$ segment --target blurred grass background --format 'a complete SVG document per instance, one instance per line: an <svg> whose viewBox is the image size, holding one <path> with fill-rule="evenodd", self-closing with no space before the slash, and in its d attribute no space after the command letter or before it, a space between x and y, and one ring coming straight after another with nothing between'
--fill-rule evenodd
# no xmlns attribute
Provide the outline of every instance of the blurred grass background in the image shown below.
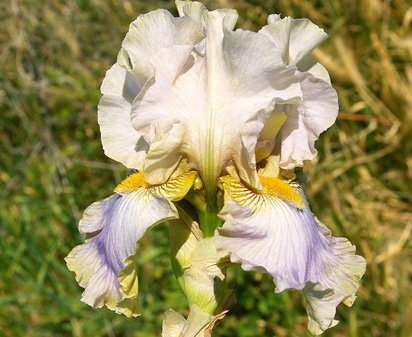
<svg viewBox="0 0 412 337"><path fill-rule="evenodd" d="M96 108L100 95L99 87L106 71L114 61L130 22L139 14L161 7L175 12L173 1L89 0L1 0L0 5L0 229L0 337L98 336L160 336L162 314L169 306L184 312L186 304L173 278L168 255L166 226L158 227L141 243L140 280L143 315L138 321L119 316L105 309L93 310L79 301L82 291L62 260L72 248L82 241L76 226L86 206L110 194L114 185L127 173L122 166L105 157L100 144ZM263 25L269 12L298 17L307 17L326 30L331 38L313 53L328 69L339 94L341 111L338 121L318 142L319 157L306 167L308 193L314 211L333 231L334 235L349 237L369 263L357 301L352 310L339 306L337 318L343 322L324 335L331 337L405 337L412 336L412 303L411 299L412 247L410 240L412 225L411 205L412 167L412 7L408 0L241 0L225 1L207 1L209 7L235 7L239 12L239 27L255 30ZM215 336L308 336L304 306L298 291L274 295L271 278L257 273L242 273L239 268L231 268L238 281L238 303L215 329Z"/></svg>

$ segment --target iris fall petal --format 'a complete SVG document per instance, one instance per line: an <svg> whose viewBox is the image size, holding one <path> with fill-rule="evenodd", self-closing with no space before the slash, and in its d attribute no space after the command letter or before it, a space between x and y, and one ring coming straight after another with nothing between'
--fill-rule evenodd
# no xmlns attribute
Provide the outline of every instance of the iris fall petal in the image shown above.
<svg viewBox="0 0 412 337"><path fill-rule="evenodd" d="M363 258L354 254L356 250L347 239L331 237L328 230L318 222L310 210L304 195L298 186L291 186L294 192L287 188L277 195L270 192L270 184L281 184L275 180L267 182L268 189L267 194L252 192L232 177L224 181L225 196L225 205L220 214L225 221L216 238L217 246L231 253L231 261L241 263L243 269L268 272L274 278L277 293L290 288L303 290L307 301L307 309L309 316L309 327L312 333L319 334L336 323L334 319L336 307L340 302L351 303L358 288L358 283L365 270L365 262ZM304 206L299 208L299 200L304 201Z"/></svg>
<svg viewBox="0 0 412 337"><path fill-rule="evenodd" d="M169 219L178 218L178 213L172 201L181 199L188 191L192 185L196 175L192 172L181 175L160 186L151 187L146 183L142 171L130 176L117 186L115 194L101 201L94 203L87 208L79 225L80 231L86 235L86 243L74 248L66 258L67 267L76 274L76 280L85 290L82 296L82 301L93 307L101 307L105 305L110 309L128 316L138 316L137 294L138 288L133 254L135 254L136 244L150 227Z"/></svg>

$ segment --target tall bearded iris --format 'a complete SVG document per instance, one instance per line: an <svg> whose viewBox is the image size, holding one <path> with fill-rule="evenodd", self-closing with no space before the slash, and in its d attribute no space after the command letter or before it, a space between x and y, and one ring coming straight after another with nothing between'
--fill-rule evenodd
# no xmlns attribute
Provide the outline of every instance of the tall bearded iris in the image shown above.
<svg viewBox="0 0 412 337"><path fill-rule="evenodd" d="M354 254L356 250L347 239L332 237L330 231L313 215L294 169L316 156L315 142L321 133L334 123L338 110L337 96L325 68L308 54L327 37L324 31L306 19L281 18L277 15L270 15L266 26L256 33L235 28L237 12L228 8L209 11L199 2L177 1L180 18L173 17L167 10L158 10L140 16L131 24L115 63L107 73L101 88L103 94L97 111L105 154L135 171L115 188L113 195L88 207L78 228L86 237L86 243L74 248L66 259L69 269L75 272L77 281L85 290L81 300L94 307L106 307L129 316L139 316L138 287L135 261L138 256L135 245L149 229L162 222L169 223L173 269L191 308L188 320L171 310L166 313L162 336L195 336L201 332L207 337L216 321L222 318L233 296L225 287L225 270L230 263L240 263L244 270L256 270L271 274L278 292L292 288L302 290L306 299L310 331L316 335L333 326L336 307L341 302L351 306L365 267L365 259Z"/></svg>

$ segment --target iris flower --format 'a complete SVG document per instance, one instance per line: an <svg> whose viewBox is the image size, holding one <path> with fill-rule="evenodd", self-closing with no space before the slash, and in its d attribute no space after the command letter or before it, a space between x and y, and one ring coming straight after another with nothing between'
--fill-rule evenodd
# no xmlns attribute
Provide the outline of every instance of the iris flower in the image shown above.
<svg viewBox="0 0 412 337"><path fill-rule="evenodd" d="M306 300L310 331L316 336L336 324L335 314L338 303L352 304L366 265L364 258L355 254L355 247L345 238L336 237L312 214L296 169L316 156L315 142L321 133L334 124L338 111L338 98L325 68L310 56L310 52L327 37L326 33L307 19L282 18L278 15L270 15L266 26L257 32L235 29L237 11L230 9L208 10L199 2L176 1L180 17L173 17L167 10L158 10L139 16L130 26L115 63L106 74L101 88L102 96L98 108L98 120L105 154L135 171L114 189L113 195L88 207L79 225L80 232L85 235L86 242L72 250L66 259L68 268L75 272L78 283L85 289L81 300L93 307L103 306L128 316L139 316L137 276L135 262L138 257L135 246L148 230L163 222L170 225L173 267L191 308L215 318L208 320L209 331L224 309L223 298L227 298L224 288L225 268L229 263L239 263L244 270L265 272L272 276L278 293L288 289L301 289ZM187 332L190 322L175 312L168 312L165 319L163 336L172 336Z"/></svg>

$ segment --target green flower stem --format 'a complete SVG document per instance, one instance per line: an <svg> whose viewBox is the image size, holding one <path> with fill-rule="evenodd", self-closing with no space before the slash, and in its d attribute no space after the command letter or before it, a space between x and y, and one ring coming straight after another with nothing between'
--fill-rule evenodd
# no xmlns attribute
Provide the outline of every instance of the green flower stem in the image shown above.
<svg viewBox="0 0 412 337"><path fill-rule="evenodd" d="M216 229L217 228L222 225L223 221L219 218L217 214L218 212L216 208L218 207L208 207L211 205L207 204L208 208L204 211L199 211L198 213L200 225L201 230L204 237L211 237L213 236Z"/></svg>
<svg viewBox="0 0 412 337"><path fill-rule="evenodd" d="M219 210L218 201L218 194L214 185L208 188L207 187L195 190L191 190L186 196L185 199L191 203L196 209L199 221L200 228L204 237L213 237L215 230L223 224L223 220L218 217Z"/></svg>
<svg viewBox="0 0 412 337"><path fill-rule="evenodd" d="M215 230L223 224L223 220L218 217L219 209L218 205L216 184L215 181L216 179L213 178L210 183L205 185L205 197L206 207L198 210L198 213L200 225L204 237L213 237Z"/></svg>

